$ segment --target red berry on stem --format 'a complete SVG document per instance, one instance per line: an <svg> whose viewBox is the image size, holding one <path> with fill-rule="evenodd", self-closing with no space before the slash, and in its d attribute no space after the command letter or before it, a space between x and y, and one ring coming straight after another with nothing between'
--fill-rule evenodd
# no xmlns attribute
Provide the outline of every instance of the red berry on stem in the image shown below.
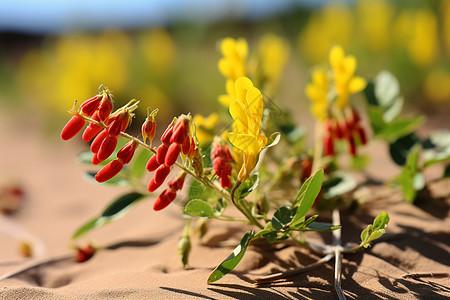
<svg viewBox="0 0 450 300"><path fill-rule="evenodd" d="M165 165L162 165L156 169L153 179L154 179L155 183L160 184L164 181L170 172L170 167Z"/></svg>
<svg viewBox="0 0 450 300"><path fill-rule="evenodd" d="M149 192L153 192L159 187L160 187L163 182L163 181L159 183L156 182L154 176L150 181L148 186L148 190Z"/></svg>
<svg viewBox="0 0 450 300"><path fill-rule="evenodd" d="M128 164L131 160L134 155L136 149L138 144L137 143L135 140L128 142L117 154L117 156L118 160L122 162L124 164Z"/></svg>
<svg viewBox="0 0 450 300"><path fill-rule="evenodd" d="M143 124L141 129L144 141L145 142L148 137L149 140L151 144L153 140L156 132L156 123L154 119L152 118L147 118L145 122Z"/></svg>
<svg viewBox="0 0 450 300"><path fill-rule="evenodd" d="M98 114L100 121L104 121L108 118L111 113L113 109L113 106L112 101L109 95L108 94L104 94L98 108Z"/></svg>
<svg viewBox="0 0 450 300"><path fill-rule="evenodd" d="M63 129L61 133L61 138L64 140L68 140L75 136L83 127L85 124L85 120L81 117L77 116L73 116L67 123Z"/></svg>
<svg viewBox="0 0 450 300"><path fill-rule="evenodd" d="M82 114L90 117L91 116L96 112L99 106L100 102L102 98L97 95L85 101L81 104L80 109Z"/></svg>
<svg viewBox="0 0 450 300"><path fill-rule="evenodd" d="M333 156L335 153L334 146L334 142L331 136L332 135L326 135L324 138L324 155L327 156Z"/></svg>
<svg viewBox="0 0 450 300"><path fill-rule="evenodd" d="M100 183L104 182L112 178L116 175L122 170L123 166L123 164L118 160L113 160L105 166L96 174L95 179Z"/></svg>
<svg viewBox="0 0 450 300"><path fill-rule="evenodd" d="M229 176L222 176L224 177L220 177L220 183L222 188L229 188L231 185L231 181Z"/></svg>
<svg viewBox="0 0 450 300"><path fill-rule="evenodd" d="M156 159L159 164L163 164L165 161L166 156L169 146L165 144L162 144L157 148Z"/></svg>
<svg viewBox="0 0 450 300"><path fill-rule="evenodd" d="M171 123L166 129L161 138L161 142L168 145L170 144L170 140L173 133L173 126Z"/></svg>
<svg viewBox="0 0 450 300"><path fill-rule="evenodd" d="M170 189L167 189L162 192L162 193L156 200L153 207L154 210L157 211L161 210L168 206L175 198L176 196L176 192Z"/></svg>
<svg viewBox="0 0 450 300"><path fill-rule="evenodd" d="M104 139L109 136L108 132L104 129L98 134L92 143L90 148L93 153L97 153L98 152L101 145Z"/></svg>
<svg viewBox="0 0 450 300"><path fill-rule="evenodd" d="M146 165L146 169L150 172L152 172L156 170L156 169L162 164L158 163L156 155L153 155L149 160Z"/></svg>
<svg viewBox="0 0 450 300"><path fill-rule="evenodd" d="M117 144L117 137L111 136L107 136L103 141L97 153L97 158L102 161L108 158L114 151Z"/></svg>
<svg viewBox="0 0 450 300"><path fill-rule="evenodd" d="M190 139L189 137L185 139L182 144L182 151L184 155L188 155L186 154L190 151L191 145L191 137Z"/></svg>
<svg viewBox="0 0 450 300"><path fill-rule="evenodd" d="M166 154L164 164L168 166L172 166L176 161L181 151L181 145L176 143L172 143L169 147Z"/></svg>

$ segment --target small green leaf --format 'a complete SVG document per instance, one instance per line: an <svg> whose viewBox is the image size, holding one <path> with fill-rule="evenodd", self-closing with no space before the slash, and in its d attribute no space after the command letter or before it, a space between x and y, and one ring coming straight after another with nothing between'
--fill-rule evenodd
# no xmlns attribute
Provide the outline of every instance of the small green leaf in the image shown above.
<svg viewBox="0 0 450 300"><path fill-rule="evenodd" d="M396 77L389 72L385 70L383 70L376 76L375 81L375 91L374 89L376 99L378 104L382 107L390 107L393 103L400 92L400 86L398 81Z"/></svg>
<svg viewBox="0 0 450 300"><path fill-rule="evenodd" d="M391 122L386 125L383 129L379 130L376 134L377 137L384 139L390 142L393 142L398 139L414 132L414 130L420 126L424 122L425 118L421 116L410 118L398 118Z"/></svg>
<svg viewBox="0 0 450 300"><path fill-rule="evenodd" d="M421 190L424 186L425 182L422 174L419 170L418 163L421 146L419 145L415 145L408 155L407 160L405 164L402 169L400 180L403 195L405 199L409 202L413 202L417 195L417 191Z"/></svg>
<svg viewBox="0 0 450 300"><path fill-rule="evenodd" d="M197 199L195 199L188 202L185 208L185 213L186 213L192 216L201 217L206 217L211 218L215 217L213 208L212 208L210 204L203 200Z"/></svg>
<svg viewBox="0 0 450 300"><path fill-rule="evenodd" d="M278 231L274 229L271 222L268 222L263 230L259 231L254 237L255 238L266 235L267 234Z"/></svg>
<svg viewBox="0 0 450 300"><path fill-rule="evenodd" d="M420 143L421 142L419 138L414 132L410 134L396 140L395 142L391 143L390 142L389 150L391 157L396 164L400 166L402 166L406 163L406 159L413 146Z"/></svg>
<svg viewBox="0 0 450 300"><path fill-rule="evenodd" d="M200 182L196 180L193 180L189 187L188 194L189 200L198 199L207 200L213 197L216 197L216 194L210 189L206 187Z"/></svg>
<svg viewBox="0 0 450 300"><path fill-rule="evenodd" d="M313 222L307 226L304 230L305 231L314 231L323 232L336 230L341 228L341 226L339 225L335 225L327 223L317 222Z"/></svg>
<svg viewBox="0 0 450 300"><path fill-rule="evenodd" d="M278 144L281 138L281 134L279 132L275 132L269 137L266 146L263 148L269 148L274 146Z"/></svg>
<svg viewBox="0 0 450 300"><path fill-rule="evenodd" d="M370 242L380 237L385 233L385 229L387 226L389 221L389 217L387 213L383 211L374 219L373 224L369 224L361 233L361 241L360 247L362 247L366 248L370 246Z"/></svg>
<svg viewBox="0 0 450 300"><path fill-rule="evenodd" d="M302 222L303 217L306 215L311 208L321 189L322 185L323 177L324 173L323 169L319 169L315 174L307 179L303 184L296 198L295 203L298 207L297 211L292 221L292 225L294 226L300 222Z"/></svg>
<svg viewBox="0 0 450 300"><path fill-rule="evenodd" d="M110 222L123 216L128 213L132 206L134 205L144 197L144 195L136 192L134 192L123 195L110 204L103 212L101 216L90 221L85 224L78 229L75 233L72 238L75 239L81 236L89 231L102 226Z"/></svg>
<svg viewBox="0 0 450 300"><path fill-rule="evenodd" d="M244 198L257 188L259 184L259 177L258 173L255 173L254 175L246 179L235 191L234 195L235 199L242 199Z"/></svg>
<svg viewBox="0 0 450 300"><path fill-rule="evenodd" d="M322 194L324 199L329 199L340 196L354 189L358 185L352 175L347 173L337 171L332 174L323 184L323 192Z"/></svg>
<svg viewBox="0 0 450 300"><path fill-rule="evenodd" d="M383 211L374 219L373 224L373 230L385 229L388 224L390 220L389 215L384 211Z"/></svg>
<svg viewBox="0 0 450 300"><path fill-rule="evenodd" d="M283 229L291 222L295 215L297 210L297 207L293 207L292 209L286 206L282 206L275 212L271 222L274 229L279 230Z"/></svg>
<svg viewBox="0 0 450 300"><path fill-rule="evenodd" d="M217 202L216 207L214 209L214 213L217 217L218 216L222 215L225 210L227 206L227 202L222 198L220 198Z"/></svg>
<svg viewBox="0 0 450 300"><path fill-rule="evenodd" d="M234 250L220 265L215 268L207 280L207 284L210 284L220 279L233 270L240 261L244 255L255 233L254 231L248 231L244 236L239 244Z"/></svg>
<svg viewBox="0 0 450 300"><path fill-rule="evenodd" d="M375 135L376 135L384 129L386 125L386 122L384 121L383 114L382 110L378 107L373 106L369 106L368 110L369 120L370 118L370 123Z"/></svg>
<svg viewBox="0 0 450 300"><path fill-rule="evenodd" d="M102 217L119 217L121 213L122 214L126 213L132 207L130 206L134 204L141 199L144 195L140 193L134 192L133 192L121 196L106 208L102 214Z"/></svg>
<svg viewBox="0 0 450 300"><path fill-rule="evenodd" d="M153 156L153 152L150 151L146 149L141 149L140 151L135 158L131 163L130 167L131 173L132 176L140 179L146 172L146 165L149 159Z"/></svg>

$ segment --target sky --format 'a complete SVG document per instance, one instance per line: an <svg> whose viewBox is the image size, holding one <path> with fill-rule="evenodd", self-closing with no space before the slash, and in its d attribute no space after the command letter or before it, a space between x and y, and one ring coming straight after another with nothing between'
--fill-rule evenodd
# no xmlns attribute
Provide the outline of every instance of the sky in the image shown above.
<svg viewBox="0 0 450 300"><path fill-rule="evenodd" d="M55 33L75 30L94 29L100 29L108 27L135 28L146 26L162 26L178 20L202 22L207 23L230 18L251 20L279 14L289 9L294 5L313 6L327 1L325 0L126 0L79 0L75 1L53 0L0 0L0 31L15 31L33 33Z"/></svg>

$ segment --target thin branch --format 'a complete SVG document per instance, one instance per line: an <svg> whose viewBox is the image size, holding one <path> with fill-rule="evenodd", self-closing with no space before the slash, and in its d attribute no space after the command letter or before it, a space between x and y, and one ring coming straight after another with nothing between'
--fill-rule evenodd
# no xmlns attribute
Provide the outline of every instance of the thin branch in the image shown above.
<svg viewBox="0 0 450 300"><path fill-rule="evenodd" d="M335 246L335 264L334 283L335 289L339 299L341 300L345 300L346 298L343 292L341 285L341 277L342 257L341 234L341 229L336 229L338 230L333 231L333 243ZM332 220L333 224L341 224L339 210L334 208L332 215Z"/></svg>
<svg viewBox="0 0 450 300"><path fill-rule="evenodd" d="M443 278L450 277L450 273L439 273L427 272L425 273L418 273L406 274L402 275L402 278L409 278L416 279L428 277L429 279L430 277L437 278Z"/></svg>

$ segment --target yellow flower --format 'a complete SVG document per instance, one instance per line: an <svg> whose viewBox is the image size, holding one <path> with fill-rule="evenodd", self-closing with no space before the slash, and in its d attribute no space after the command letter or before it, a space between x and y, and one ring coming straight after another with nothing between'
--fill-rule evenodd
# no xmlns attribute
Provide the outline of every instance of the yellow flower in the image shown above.
<svg viewBox="0 0 450 300"><path fill-rule="evenodd" d="M235 147L242 151L242 166L238 175L238 181L243 182L254 168L256 164L258 155L262 149L267 143L267 138L260 133L260 129L263 111L263 100L261 92L253 86L251 80L245 77L241 77L236 80L235 86L236 92L238 98L230 104L229 111L234 120L232 128L233 132L228 133L228 138L233 145Z"/></svg>
<svg viewBox="0 0 450 300"><path fill-rule="evenodd" d="M242 76L246 76L246 62L248 54L248 46L246 40L241 38L236 40L232 38L226 38L221 42L220 47L223 58L219 60L218 65L219 70L226 78L234 80Z"/></svg>
<svg viewBox="0 0 450 300"><path fill-rule="evenodd" d="M323 67L318 68L314 69L311 78L312 81L306 86L305 91L307 97L311 100L311 104L310 109L315 118L321 121L325 121L328 115L328 95L330 87L330 82L327 69Z"/></svg>
<svg viewBox="0 0 450 300"><path fill-rule="evenodd" d="M221 104L227 107L235 100L237 99L237 97L235 89L235 80L231 79L228 79L226 83L226 88L227 94L223 95L220 95L218 99Z"/></svg>
<svg viewBox="0 0 450 300"><path fill-rule="evenodd" d="M211 142L214 136L214 130L213 130L217 123L218 123L219 117L217 113L213 113L206 117L206 118L199 114L196 114L193 118L193 123L195 124L195 128L196 136L200 145L204 145L208 143L209 142Z"/></svg>
<svg viewBox="0 0 450 300"><path fill-rule="evenodd" d="M331 48L329 56L330 62L333 72L334 81L337 98L337 106L341 109L345 107L348 103L349 95L362 91L366 85L366 81L362 77L354 76L354 73L356 69L357 62L354 56L345 56L344 50L340 46L336 45Z"/></svg>

